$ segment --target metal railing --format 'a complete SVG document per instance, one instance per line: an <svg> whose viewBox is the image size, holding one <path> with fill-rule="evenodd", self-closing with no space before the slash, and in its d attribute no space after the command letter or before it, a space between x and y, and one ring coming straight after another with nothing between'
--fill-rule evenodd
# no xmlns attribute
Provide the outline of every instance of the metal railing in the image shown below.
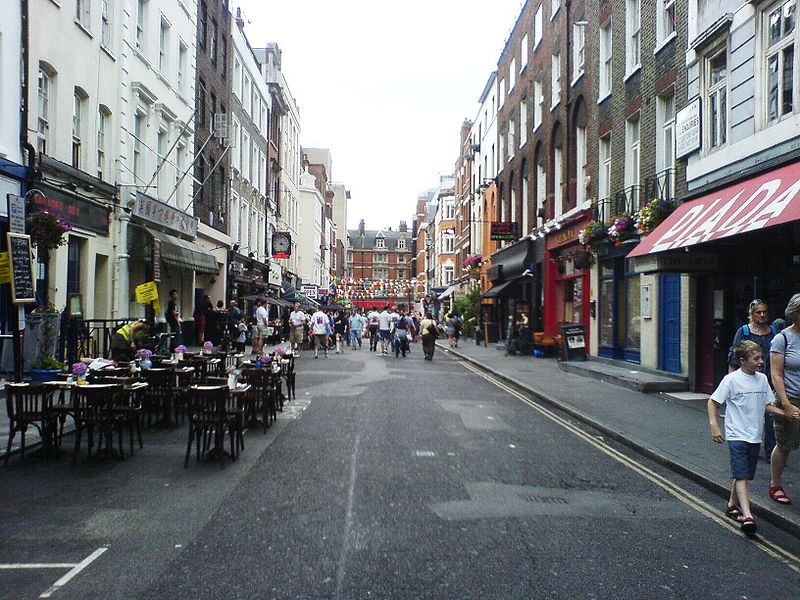
<svg viewBox="0 0 800 600"><path fill-rule="evenodd" d="M674 203L675 169L671 168L662 171L651 177L645 179L644 184L630 186L618 191L613 196L597 200L592 206L592 219L605 225L610 225L614 217L623 214L632 214L639 210L645 203L653 199L657 199Z"/></svg>
<svg viewBox="0 0 800 600"><path fill-rule="evenodd" d="M69 364L85 357L95 357L102 356L108 358L110 354L111 342L114 334L120 327L136 319L132 318L122 319L68 319L62 334L65 350L65 358Z"/></svg>

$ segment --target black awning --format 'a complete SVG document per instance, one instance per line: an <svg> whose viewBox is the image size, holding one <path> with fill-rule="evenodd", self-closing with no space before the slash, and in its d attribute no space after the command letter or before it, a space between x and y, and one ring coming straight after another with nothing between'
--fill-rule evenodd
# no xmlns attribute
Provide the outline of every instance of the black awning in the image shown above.
<svg viewBox="0 0 800 600"><path fill-rule="evenodd" d="M506 289L507 290L515 281L507 281L495 285L484 293L482 295L483 298L493 298L500 297Z"/></svg>
<svg viewBox="0 0 800 600"><path fill-rule="evenodd" d="M147 229L148 234L161 242L161 260L165 263L200 273L219 274L219 268L216 258L206 249L196 243L178 238L174 236L155 230Z"/></svg>

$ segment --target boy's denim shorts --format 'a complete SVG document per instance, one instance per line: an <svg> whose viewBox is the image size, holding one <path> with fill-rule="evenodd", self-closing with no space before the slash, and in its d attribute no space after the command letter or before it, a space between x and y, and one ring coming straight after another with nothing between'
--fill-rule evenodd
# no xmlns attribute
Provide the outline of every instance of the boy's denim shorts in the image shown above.
<svg viewBox="0 0 800 600"><path fill-rule="evenodd" d="M731 477L735 480L753 480L758 462L760 444L741 441L728 441L730 457Z"/></svg>

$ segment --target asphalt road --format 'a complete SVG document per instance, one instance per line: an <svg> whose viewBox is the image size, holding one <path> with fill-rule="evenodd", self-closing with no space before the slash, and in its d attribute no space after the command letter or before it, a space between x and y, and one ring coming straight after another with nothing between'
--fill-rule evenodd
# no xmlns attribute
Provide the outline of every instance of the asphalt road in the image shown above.
<svg viewBox="0 0 800 600"><path fill-rule="evenodd" d="M76 564L106 547L85 569L52 593L53 598L497 599L572 598L795 598L800 587L800 542L760 522L761 543L753 544L719 517L724 501L560 416L551 417L437 351L433 363L424 362L418 344L409 358L382 357L364 350L315 360L307 353L298 362L298 396L268 433L247 432L242 458L222 471L216 464L192 464L182 469L185 430L145 432L145 448L126 462L83 461L74 473L67 458L51 461L13 459L9 469L0 469L0 564ZM0 567L0 598L37 598L70 569Z"/></svg>

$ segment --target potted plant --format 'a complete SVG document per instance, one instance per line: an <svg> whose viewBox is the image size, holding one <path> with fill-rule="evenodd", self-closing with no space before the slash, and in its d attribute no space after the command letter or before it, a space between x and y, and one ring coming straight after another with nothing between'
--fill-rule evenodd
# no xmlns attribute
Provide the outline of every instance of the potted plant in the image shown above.
<svg viewBox="0 0 800 600"><path fill-rule="evenodd" d="M607 229L600 221L592 220L584 228L579 231L578 237L581 244L595 247L609 240L609 234Z"/></svg>
<svg viewBox="0 0 800 600"><path fill-rule="evenodd" d="M655 198L647 202L638 212L635 219L635 227L640 234L646 234L653 230L669 216L674 211L674 206L672 202L663 199Z"/></svg>
<svg viewBox="0 0 800 600"><path fill-rule="evenodd" d="M615 246L619 246L623 241L631 239L639 235L635 226L635 220L633 215L625 213L614 218L612 223L607 230L609 238Z"/></svg>
<svg viewBox="0 0 800 600"><path fill-rule="evenodd" d="M469 273L471 278L477 279L480 275L480 269L482 261L482 255L477 254L468 257L463 261L462 265L464 271Z"/></svg>
<svg viewBox="0 0 800 600"><path fill-rule="evenodd" d="M26 219L26 229L31 238L31 244L35 247L44 266L44 276L45 284L44 289L45 301L47 297L49 281L49 263L50 251L56 249L66 243L66 233L72 230L72 225L58 216L45 211L40 211L30 214Z"/></svg>
<svg viewBox="0 0 800 600"><path fill-rule="evenodd" d="M28 371L33 382L42 382L54 380L59 373L63 372L66 368L66 364L51 355L40 355L31 361Z"/></svg>

